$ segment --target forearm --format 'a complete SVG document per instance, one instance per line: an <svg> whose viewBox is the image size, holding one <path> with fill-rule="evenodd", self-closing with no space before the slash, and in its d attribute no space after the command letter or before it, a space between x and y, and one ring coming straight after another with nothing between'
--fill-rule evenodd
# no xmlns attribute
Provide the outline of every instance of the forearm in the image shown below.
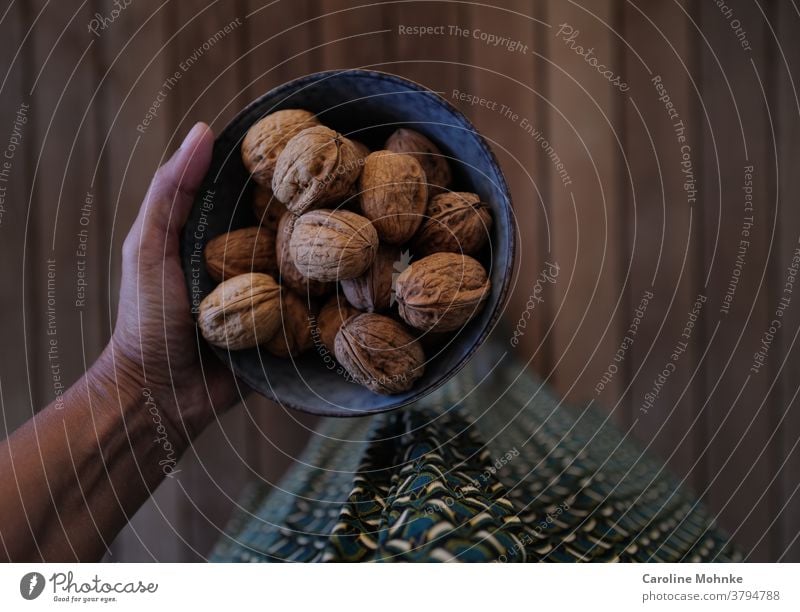
<svg viewBox="0 0 800 612"><path fill-rule="evenodd" d="M85 376L64 395L62 401L45 408L0 446L0 559L69 561L99 559L116 535L167 474L171 473L185 448L219 413L232 405L239 393L231 372L215 359L202 361L179 258L180 232L211 161L214 135L206 124L197 123L171 159L159 169L149 187L138 216L122 246L123 266L118 315L110 346Z"/></svg>
<svg viewBox="0 0 800 612"><path fill-rule="evenodd" d="M172 468L187 444L162 415L158 398L153 398L131 370L114 361L108 349L94 366L63 397L62 403L45 408L0 446L0 489L5 493L0 499L0 555L15 561L38 560L99 560L114 537Z"/></svg>

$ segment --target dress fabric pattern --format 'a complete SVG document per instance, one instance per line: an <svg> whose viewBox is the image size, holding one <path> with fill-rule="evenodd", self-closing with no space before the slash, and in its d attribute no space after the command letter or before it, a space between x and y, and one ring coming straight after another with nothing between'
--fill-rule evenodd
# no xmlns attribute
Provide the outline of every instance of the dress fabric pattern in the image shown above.
<svg viewBox="0 0 800 612"><path fill-rule="evenodd" d="M619 562L740 561L741 555L714 524L707 510L661 465L612 425L608 415L592 409L576 409L559 402L540 381L510 364L496 349L487 348L442 389L407 409L374 417L324 420L306 450L277 487L255 482L247 488L224 536L213 550L210 561L365 561L562 562L585 561Z"/></svg>

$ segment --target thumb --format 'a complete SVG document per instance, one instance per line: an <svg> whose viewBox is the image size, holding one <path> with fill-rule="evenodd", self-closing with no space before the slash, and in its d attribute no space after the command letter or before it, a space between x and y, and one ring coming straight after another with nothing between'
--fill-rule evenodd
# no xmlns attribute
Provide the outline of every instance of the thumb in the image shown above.
<svg viewBox="0 0 800 612"><path fill-rule="evenodd" d="M149 187L136 223L140 228L141 233L146 235L159 234L168 239L177 237L179 231L185 222L195 197L210 164L213 146L213 132L206 123L199 122L193 126L178 149L166 163L158 169Z"/></svg>

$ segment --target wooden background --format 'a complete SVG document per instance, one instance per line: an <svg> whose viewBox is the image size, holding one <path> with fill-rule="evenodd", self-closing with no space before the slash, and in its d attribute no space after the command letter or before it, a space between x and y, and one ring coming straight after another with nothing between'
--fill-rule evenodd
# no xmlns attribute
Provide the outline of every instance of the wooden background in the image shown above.
<svg viewBox="0 0 800 612"><path fill-rule="evenodd" d="M246 103L279 83L317 70L369 66L417 80L450 99L454 89L506 104L517 116L456 102L493 144L511 185L520 232L520 262L501 341L507 342L546 262L559 264L558 282L547 287L524 334L519 356L571 402L593 404L670 467L715 513L751 561L800 561L800 471L798 390L800 295L791 300L759 373L750 372L754 356L775 315L800 232L799 105L794 81L800 62L799 15L794 2L729 0L730 16L712 2L620 0L469 2L367 2L275 0L132 1L96 35L87 29L95 14L112 17L112 2L17 0L0 8L0 149L11 152L0 220L0 302L0 397L6 434L54 397L48 330L48 260L55 260L54 310L57 361L65 381L72 382L101 350L113 324L119 278L119 248L155 169L197 119L220 129ZM297 453L312 422L255 398L208 431L180 465L180 476L164 483L110 549L109 560L202 560L217 537L244 482L257 476L273 483ZM528 52L511 51L470 36L400 36L398 25L453 25L522 41ZM689 202L675 129L651 80L659 74L683 123L698 195ZM640 410L679 342L698 294L707 298L687 345L649 410ZM630 86L626 93L612 86L558 34L561 23L580 31L576 40ZM88 283L85 307L75 307L78 231L88 229ZM745 211L744 167L753 165L753 218L740 270L737 265ZM543 133L573 180L565 187L541 145L521 125L522 116ZM632 344L618 362L613 361L644 292L654 294ZM168 75L181 72L146 131L136 131ZM233 31L202 52L191 66L181 66L231 21ZM720 310L734 272L740 272L729 314ZM602 391L596 387L611 363L618 368ZM91 202L89 226L81 226L81 208ZM750 49L743 49L734 27L739 26Z"/></svg>

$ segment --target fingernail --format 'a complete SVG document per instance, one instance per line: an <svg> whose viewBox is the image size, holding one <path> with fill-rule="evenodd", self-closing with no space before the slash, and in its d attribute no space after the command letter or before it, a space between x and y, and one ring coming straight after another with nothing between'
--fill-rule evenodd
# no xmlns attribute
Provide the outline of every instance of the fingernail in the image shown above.
<svg viewBox="0 0 800 612"><path fill-rule="evenodd" d="M179 148L179 149L183 149L187 144L193 142L199 135L201 133L206 130L206 126L201 122L197 122L191 129L185 137Z"/></svg>

